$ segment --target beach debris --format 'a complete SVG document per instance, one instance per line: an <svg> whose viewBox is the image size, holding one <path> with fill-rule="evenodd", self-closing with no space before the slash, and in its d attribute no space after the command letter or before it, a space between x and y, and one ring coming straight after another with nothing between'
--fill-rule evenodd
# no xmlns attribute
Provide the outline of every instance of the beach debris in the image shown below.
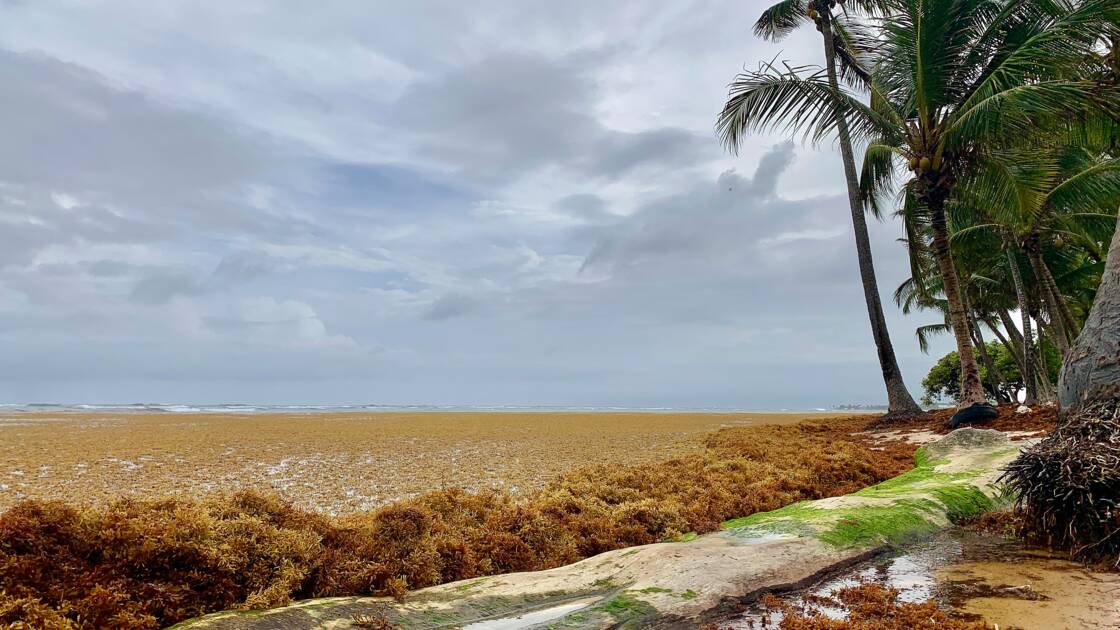
<svg viewBox="0 0 1120 630"><path fill-rule="evenodd" d="M1120 567L1120 399L1088 406L1071 415L1037 445L1025 451L1009 465L1002 479L1018 494L1017 507L1024 513L1027 526L1051 545L1070 551L1075 558L1091 561L1106 561Z"/></svg>

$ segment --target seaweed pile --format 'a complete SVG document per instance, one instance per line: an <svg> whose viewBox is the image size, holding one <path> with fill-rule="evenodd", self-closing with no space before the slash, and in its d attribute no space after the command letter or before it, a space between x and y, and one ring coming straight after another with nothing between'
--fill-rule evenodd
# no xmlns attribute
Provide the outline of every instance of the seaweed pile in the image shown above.
<svg viewBox="0 0 1120 630"><path fill-rule="evenodd" d="M1056 548L1068 550L1072 556L1083 561L1108 563L1120 569L1120 399L1086 406L1070 416L1036 446L1024 452L1009 466L1003 478L1018 495L1017 508L1022 513L1029 534Z"/></svg>
<svg viewBox="0 0 1120 630"><path fill-rule="evenodd" d="M816 610L798 610L772 596L765 596L761 602L762 606L781 615L781 620L776 627L780 630L990 630L991 626L982 621L959 619L938 608L937 604L931 601L916 603L899 601L899 590L875 584L866 583L837 590L831 597L821 598L823 603L836 610L843 610L847 616L841 619L831 618Z"/></svg>
<svg viewBox="0 0 1120 630"><path fill-rule="evenodd" d="M348 595L403 595L406 590L485 575L552 568L612 549L679 538L684 533L711 531L726 519L771 510L802 500L845 494L894 476L911 467L913 444L876 445L855 434L866 420L850 419L724 429L708 437L703 451L667 461L633 466L601 465L574 471L539 490L516 498L510 494L439 490L370 511L335 517L309 512L272 496L246 492L199 501L172 498L148 500L125 499L106 506L76 506L58 502L26 501L0 515L0 628L156 628L208 612L230 608L259 609L282 605L294 598Z"/></svg>

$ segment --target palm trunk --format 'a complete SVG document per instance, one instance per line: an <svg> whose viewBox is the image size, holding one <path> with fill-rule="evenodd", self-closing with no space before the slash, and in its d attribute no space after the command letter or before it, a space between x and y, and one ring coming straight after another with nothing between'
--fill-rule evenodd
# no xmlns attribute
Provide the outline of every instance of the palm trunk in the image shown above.
<svg viewBox="0 0 1120 630"><path fill-rule="evenodd" d="M1024 385L1026 389L1024 403L1029 406L1035 405L1040 401L1039 381L1034 370L1035 366L1032 323L1024 285L1018 263L1010 248L1005 250L1011 272L1022 321L1023 339L1023 361L1021 366Z"/></svg>
<svg viewBox="0 0 1120 630"><path fill-rule="evenodd" d="M1027 244L1026 249L1031 266L1039 285L1039 290L1046 305L1050 326L1053 330L1053 338L1063 359L1068 356L1070 349L1070 337L1064 322L1058 302L1059 297L1055 296L1054 290L1047 281L1047 274L1044 263L1042 260L1037 235L1033 235Z"/></svg>
<svg viewBox="0 0 1120 630"><path fill-rule="evenodd" d="M1075 340L1080 331L1080 327L1058 285L1056 280L1041 254L1040 249L1037 259L1038 270L1054 301L1055 306L1062 320L1065 329L1071 341Z"/></svg>
<svg viewBox="0 0 1120 630"><path fill-rule="evenodd" d="M1050 380L1047 359L1044 348L1046 339L1052 340L1053 336L1049 326L1041 317L1041 309L1037 297L1030 295L1029 306L1031 310L1031 316L1036 323L1038 332L1034 355L1035 365L1035 376L1039 384L1039 396L1044 402L1053 401L1055 395Z"/></svg>
<svg viewBox="0 0 1120 630"><path fill-rule="evenodd" d="M1055 395L1049 376L1049 372L1044 340L1052 337L1046 323L1041 317L1041 308L1036 298L1032 298L1030 304L1032 317L1038 331L1037 342L1034 347L1035 351L1034 356L1036 363L1035 376L1039 383L1040 398L1045 402L1054 401Z"/></svg>
<svg viewBox="0 0 1120 630"><path fill-rule="evenodd" d="M1083 405L1100 402L1106 402L1120 397L1120 215L1118 215L1117 228L1113 236L1101 281L1088 317L1068 357L1063 364L1059 380L1059 403L1063 414L1074 412Z"/></svg>
<svg viewBox="0 0 1120 630"><path fill-rule="evenodd" d="M1003 325L1009 340L1015 347L1019 351L1021 356L1023 344L1023 338L1018 328L1016 327L1009 311L1002 308L999 312L1000 321ZM1022 304L1017 305L1021 307Z"/></svg>
<svg viewBox="0 0 1120 630"><path fill-rule="evenodd" d="M947 300L950 319L961 365L961 390L959 402L961 408L986 401L970 336L969 324L962 298L955 265L950 248L943 200L938 195L926 200L931 216L931 223L933 234L933 247L943 282L945 296Z"/></svg>
<svg viewBox="0 0 1120 630"><path fill-rule="evenodd" d="M866 306L888 399L888 416L904 416L918 414L921 410L907 389L900 370L886 324L876 278L864 211L859 191L859 184L848 126L843 116L838 116L838 135L856 244L857 258ZM822 18L821 32L823 37L828 79L832 91L838 92L839 88L835 65L835 50L828 3L818 1L818 10Z"/></svg>
<svg viewBox="0 0 1120 630"><path fill-rule="evenodd" d="M988 375L988 385L993 396L998 403L1007 402L1000 387L1001 383L1005 382L1001 373L991 358L987 350L979 325L973 321L972 330L972 335L974 344L978 351L981 361L985 367Z"/></svg>
<svg viewBox="0 0 1120 630"><path fill-rule="evenodd" d="M1023 363L1021 347L1015 345L1000 329L993 320L986 318L984 322L1004 347L1016 363L1022 376L1025 372L1025 367Z"/></svg>

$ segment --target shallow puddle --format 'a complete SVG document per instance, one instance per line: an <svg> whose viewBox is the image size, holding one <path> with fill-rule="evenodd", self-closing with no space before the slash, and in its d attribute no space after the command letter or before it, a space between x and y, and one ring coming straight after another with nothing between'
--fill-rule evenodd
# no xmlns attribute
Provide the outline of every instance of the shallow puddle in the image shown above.
<svg viewBox="0 0 1120 630"><path fill-rule="evenodd" d="M842 618L846 611L830 598L837 589L871 583L898 589L900 602L918 602L932 600L951 614L966 619L981 619L1002 629L1015 628L1030 630L1120 629L1120 574L1095 572L1043 550L1024 548L1020 543L995 535L953 530L899 552L857 565L808 589L788 594L781 599L798 609L818 612L833 618ZM738 629L777 628L782 614L755 608L718 625Z"/></svg>

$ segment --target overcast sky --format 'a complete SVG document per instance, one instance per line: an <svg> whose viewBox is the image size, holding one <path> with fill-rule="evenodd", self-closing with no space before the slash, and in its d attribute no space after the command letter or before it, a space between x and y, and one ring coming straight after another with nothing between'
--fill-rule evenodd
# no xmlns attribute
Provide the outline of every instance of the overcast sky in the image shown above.
<svg viewBox="0 0 1120 630"><path fill-rule="evenodd" d="M800 408L885 401L861 294L838 158L834 146L808 147L773 136L753 137L738 158L724 153L712 128L735 72L774 57L817 63L820 36L811 30L776 45L755 40L749 27L764 4L756 0L419 2L324 1L319 3L7 0L0 11L0 399L9 402L173 402L510 404ZM912 330L932 317L902 317L888 297L907 272L897 224L870 227L895 348L913 391L933 359L918 352Z"/></svg>

